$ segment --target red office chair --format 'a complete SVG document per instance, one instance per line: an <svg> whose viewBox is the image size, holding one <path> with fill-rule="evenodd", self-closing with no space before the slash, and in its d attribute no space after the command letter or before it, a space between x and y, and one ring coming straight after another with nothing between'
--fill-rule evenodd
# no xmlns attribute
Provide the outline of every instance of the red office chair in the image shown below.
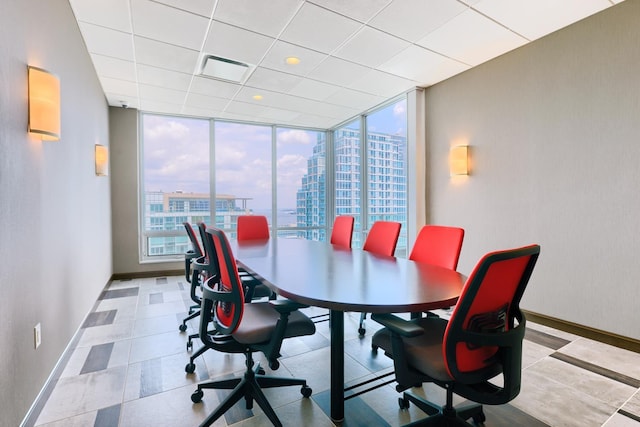
<svg viewBox="0 0 640 427"><path fill-rule="evenodd" d="M269 225L266 216L256 215L242 215L237 217L237 241L244 242L255 240L268 240L270 237ZM245 298L250 301L255 298L269 297L271 299L275 299L276 295L270 289L241 268L239 271L241 280L245 287Z"/></svg>
<svg viewBox="0 0 640 427"><path fill-rule="evenodd" d="M301 392L304 397L309 397L312 391L304 379L271 377L265 375L259 364L254 362L252 354L257 351L262 352L268 361L270 369L278 370L281 344L285 338L315 334L315 327L312 321L297 309L304 306L288 300L280 300L263 302L245 303L243 288L237 272L236 262L224 232L215 228L208 228L207 233L207 244L214 247L215 257L221 276L207 280L203 286L202 312L200 326L200 337L207 347L229 353L244 353L246 360L246 370L243 377L198 384L197 389L191 396L193 403L200 402L203 396L203 389L234 389L203 422L200 426L209 426L241 399L245 399L247 409L252 409L254 399L272 423L276 426L282 425L276 414L264 395L262 388L296 385L302 385ZM211 334L208 330L210 322L214 325L216 333Z"/></svg>
<svg viewBox="0 0 640 427"><path fill-rule="evenodd" d="M401 228L401 224L397 222L385 221L376 221L370 229L363 246L363 250L384 256L392 256L394 255ZM358 332L360 336L364 336L366 332L365 323L367 313L362 312L360 318Z"/></svg>
<svg viewBox="0 0 640 427"><path fill-rule="evenodd" d="M424 225L418 234L409 258L411 260L439 266L456 271L464 236L464 229L460 228L435 225Z"/></svg>
<svg viewBox="0 0 640 427"><path fill-rule="evenodd" d="M269 225L266 216L258 215L242 215L237 217L237 241L258 240L266 240L270 238Z"/></svg>
<svg viewBox="0 0 640 427"><path fill-rule="evenodd" d="M399 400L400 408L405 409L412 402L431 416L411 424L425 426L444 425L449 426L458 425L471 426L465 421L471 417L477 424L486 421L481 404L499 405L509 402L519 394L521 378L522 341L525 333L526 319L518 306L541 251L537 244L520 248L489 253L480 260L466 282L449 321L438 317L419 318L408 321L391 314L375 314L371 317L391 332L377 343L393 361L397 384L396 389L400 392L424 382L432 382L446 389L446 402L443 408L406 391ZM478 404L460 409L453 408L453 392ZM489 381L501 374L502 381Z"/></svg>
<svg viewBox="0 0 640 427"><path fill-rule="evenodd" d="M351 247L353 229L354 225L354 217L347 215L341 215L336 217L333 225L330 243L337 246L350 249Z"/></svg>

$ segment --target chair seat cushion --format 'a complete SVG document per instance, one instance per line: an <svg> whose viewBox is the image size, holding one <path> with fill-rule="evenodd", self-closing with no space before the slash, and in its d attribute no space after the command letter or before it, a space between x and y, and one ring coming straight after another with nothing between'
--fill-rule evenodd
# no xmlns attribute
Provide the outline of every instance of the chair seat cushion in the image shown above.
<svg viewBox="0 0 640 427"><path fill-rule="evenodd" d="M435 317L428 317L410 320L424 329L424 334L416 337L408 338L403 338L404 345L407 355L407 359L412 368L438 381L442 381L447 382L452 380L448 373L443 356L442 345L444 333L447 326L447 321L441 318ZM382 348L390 357L394 357L391 342L391 332L386 328L382 328L376 332L372 338L372 345Z"/></svg>
<svg viewBox="0 0 640 427"><path fill-rule="evenodd" d="M267 302L255 302L253 303L245 303L242 321L237 330L232 334L234 339L243 344L257 344L264 343L270 340L275 330L280 314ZM314 324L309 318L299 311L295 310L289 316L288 323L284 338L314 334L316 329Z"/></svg>

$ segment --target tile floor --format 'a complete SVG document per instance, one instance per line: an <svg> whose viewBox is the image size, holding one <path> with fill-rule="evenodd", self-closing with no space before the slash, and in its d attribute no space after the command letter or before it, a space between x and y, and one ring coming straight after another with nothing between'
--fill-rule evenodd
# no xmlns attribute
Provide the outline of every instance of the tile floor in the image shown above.
<svg viewBox="0 0 640 427"><path fill-rule="evenodd" d="M218 403L225 392L205 390L202 403L192 404L190 397L197 382L241 373L244 367L243 355L231 355L208 351L196 360L195 374L185 374L184 367L188 360L187 333L196 332L197 320L192 322L187 332L178 332L178 326L191 302L188 295L189 285L182 276L113 281L99 299L60 364L59 377L47 387L26 425L48 427L66 426L177 427L198 425ZM640 354L616 348L529 322L524 348L522 393L508 405L485 407L487 417L486 426L576 426L640 427ZM314 391L310 399L301 398L298 386L267 390L267 396L285 426L333 426L327 415L329 382L329 331L327 322L317 323L317 333L312 336L286 340L282 351L281 366L276 374L305 377ZM425 416L412 405L408 410L398 410L397 394L392 384L347 400L345 426L398 426ZM357 337L358 313L345 316L345 374L348 384L371 378L376 374L392 371L392 362L382 354L371 354L369 338L378 325L368 320L368 331L364 340ZM257 405L249 412L241 402L213 425L218 426L271 426ZM429 395L432 400L444 400L444 392L436 386L428 385L418 391ZM308 315L323 313L320 309L309 308Z"/></svg>

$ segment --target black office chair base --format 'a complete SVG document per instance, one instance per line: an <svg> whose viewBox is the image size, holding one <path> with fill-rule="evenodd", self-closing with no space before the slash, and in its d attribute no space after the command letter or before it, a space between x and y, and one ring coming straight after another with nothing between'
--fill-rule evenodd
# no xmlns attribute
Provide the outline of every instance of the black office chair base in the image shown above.
<svg viewBox="0 0 640 427"><path fill-rule="evenodd" d="M403 393L403 397L399 398L399 403L400 409L407 409L412 402L421 410L429 415L428 417L408 424L402 427L435 426L449 426L454 427L458 426L467 427L475 426L465 421L471 418L476 425L482 425L486 419L482 406L478 404L474 404L458 408L454 408L452 404L452 393L447 389L447 403L442 407L415 395L407 392Z"/></svg>
<svg viewBox="0 0 640 427"><path fill-rule="evenodd" d="M274 387L297 385L302 385L301 394L307 398L311 396L312 390L303 379L265 376L261 374L262 370L258 363L252 368L249 367L242 378L235 378L231 379L199 384L197 390L192 394L191 398L194 403L201 402L203 395L203 389L234 389L220 404L200 425L200 427L207 427L211 425L242 398L244 397L246 402L246 409L253 409L253 401L255 400L274 426L281 427L282 424L271 406L267 400L262 389ZM250 354L247 363L249 365L253 364Z"/></svg>
<svg viewBox="0 0 640 427"><path fill-rule="evenodd" d="M198 310L191 312L190 310L190 314L186 317L183 320L181 325L179 325L179 329L182 333L183 332L187 330L187 326L186 324L188 321L197 317L201 314L199 308Z"/></svg>
<svg viewBox="0 0 640 427"><path fill-rule="evenodd" d="M363 338L366 333L365 322L367 313L364 313L364 312L360 314L360 318L358 332L359 336Z"/></svg>

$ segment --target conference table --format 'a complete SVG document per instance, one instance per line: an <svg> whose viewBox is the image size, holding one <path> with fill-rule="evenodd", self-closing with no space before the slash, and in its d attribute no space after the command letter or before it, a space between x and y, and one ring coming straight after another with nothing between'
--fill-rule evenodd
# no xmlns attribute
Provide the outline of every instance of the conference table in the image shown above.
<svg viewBox="0 0 640 427"><path fill-rule="evenodd" d="M299 239L274 238L267 240L238 242L234 240L229 243L239 265L258 278L280 296L308 305L330 309L330 350L331 360L330 403L330 416L333 421L340 422L344 420L344 312L391 313L428 311L455 305L464 281L464 276L454 271L400 258L379 256L359 249L341 249L328 243Z"/></svg>

